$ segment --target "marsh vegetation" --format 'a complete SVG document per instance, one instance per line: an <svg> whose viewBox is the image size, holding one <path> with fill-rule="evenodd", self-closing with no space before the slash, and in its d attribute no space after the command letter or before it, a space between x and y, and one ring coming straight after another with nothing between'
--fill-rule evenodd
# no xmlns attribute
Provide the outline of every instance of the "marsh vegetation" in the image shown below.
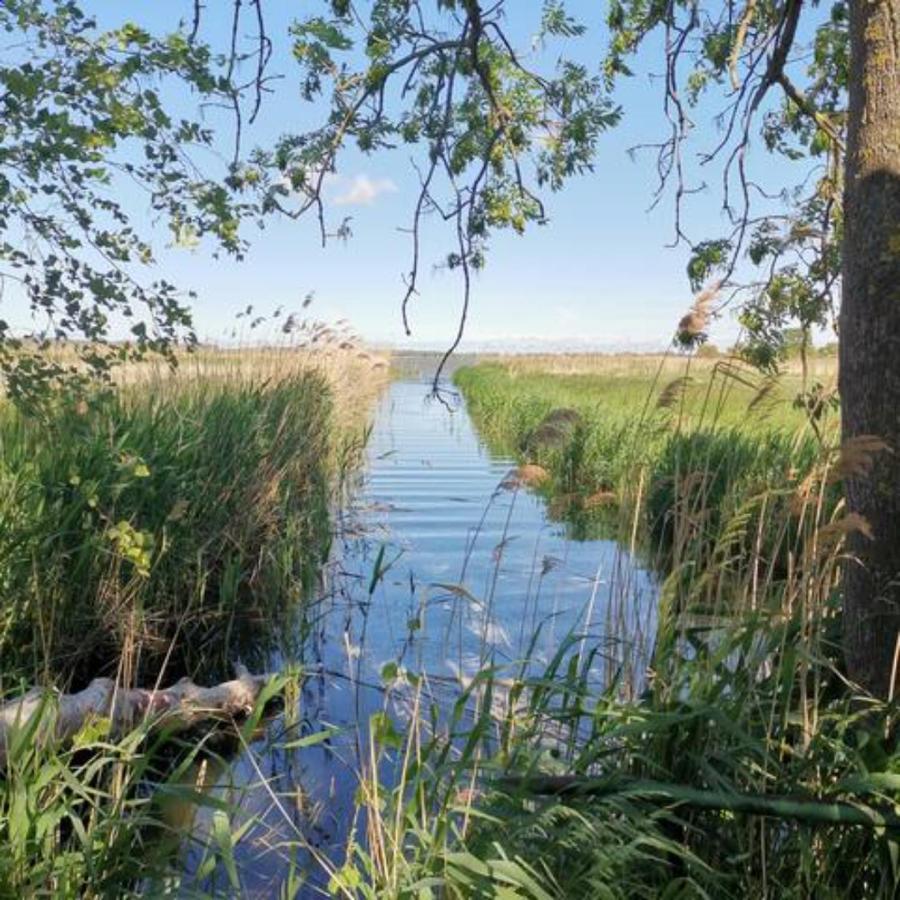
<svg viewBox="0 0 900 900"><path fill-rule="evenodd" d="M77 0L3 0L0 12L0 379L0 896L672 898L891 898L900 892L900 777L896 717L900 664L900 295L900 66L900 0L656 3L618 0L573 12L565 2L332 0L298 11L266 0L148 4L133 12ZM637 112L638 148L652 154L645 199L667 212L693 302L653 339L667 354L454 358L474 315L480 276L520 236L567 207L553 196L578 179L613 176L582 197L577 228L535 267L554 276L541 287L515 259L493 286L513 298L502 327L556 316L579 333L604 288L608 315L672 287L640 277L656 247L635 254L610 214L626 195L606 137ZM396 298L402 332L449 328L424 384L415 355L391 363L359 347L345 323L331 328L305 319L318 285L304 285L298 312L255 308L298 291L297 222L306 219L321 246L347 241L360 220L377 233L380 263L395 225L409 238ZM366 304L384 289L358 257L330 303ZM425 294L434 268L455 279L456 319L443 320ZM195 311L216 331L240 302L229 349L201 345ZM347 213L396 192L391 221ZM586 253L624 268L572 281ZM739 334L728 354L709 343L730 311ZM261 270L239 277L262 228ZM659 122L646 118L648 85L658 93ZM168 280L190 271L205 291ZM360 171L377 155L388 175Z"/></svg>
<svg viewBox="0 0 900 900"><path fill-rule="evenodd" d="M295 347L199 352L181 359L177 371L159 363L133 364L117 372L117 383L88 393L60 394L27 415L6 401L0 409L0 563L2 684L5 695L16 696L24 686L79 690L97 676L109 676L123 688L167 685L186 675L211 683L224 679L238 660L262 672L315 589L332 542L334 513L346 475L358 464L368 422L367 409L383 383L386 361L333 338L315 353ZM156 820L148 813L150 768L161 761L142 741L154 721L152 706L133 734L110 735L104 721L89 717L69 747L39 737L56 714L51 693L43 709L23 723L4 764L2 829L9 852L1 873L3 895L101 896L134 890L159 861L134 855ZM151 778L165 782L172 773L163 765Z"/></svg>
<svg viewBox="0 0 900 900"><path fill-rule="evenodd" d="M218 679L236 656L278 671L251 717L228 738L184 742L148 720L113 738L95 721L68 744L17 741L4 782L2 823L13 854L2 875L10 890L99 896L167 890L214 895L458 896L589 897L889 896L897 880L891 851L898 826L892 803L895 761L887 707L849 683L841 670L839 576L847 533L864 526L843 508L839 482L879 448L837 444L837 416L828 399L834 364L764 380L736 361L632 357L492 359L456 372L465 407L450 413L419 381L396 384L379 404L372 446L362 456L360 439L378 390L378 359L352 352L318 366L310 358L215 354L180 375L136 374L93 406L56 406L27 426L10 410L5 421L7 503L20 503L5 578L21 605L6 604L10 668L24 682L77 686L100 665L126 685L188 672ZM51 566L22 565L39 546ZM284 698L274 718L261 716L276 693ZM365 397L355 389L364 375L375 388ZM797 394L820 400L812 416Z"/></svg>
<svg viewBox="0 0 900 900"><path fill-rule="evenodd" d="M455 375L477 426L492 446L548 473L537 486L564 520L599 516L599 529L640 553L661 579L647 670L620 665L601 685L595 682L596 659L634 640L611 625L587 644L577 629L542 672L522 664L484 673L473 689L481 702L473 741L446 775L458 790L445 818L460 825L436 871L459 896L484 892L506 879L524 896L892 896L898 878L891 859L895 830L890 796L896 753L885 725L889 709L847 682L841 668L839 575L846 535L865 526L845 510L837 486L848 473L869 466L877 445L839 446L836 418L828 403L833 367L823 363L813 393L798 371L783 380L761 379L734 360L701 364L674 359L525 359L464 368ZM415 791L408 789L404 811L414 820ZM811 413L796 396L820 400ZM502 715L488 713L500 692Z"/></svg>

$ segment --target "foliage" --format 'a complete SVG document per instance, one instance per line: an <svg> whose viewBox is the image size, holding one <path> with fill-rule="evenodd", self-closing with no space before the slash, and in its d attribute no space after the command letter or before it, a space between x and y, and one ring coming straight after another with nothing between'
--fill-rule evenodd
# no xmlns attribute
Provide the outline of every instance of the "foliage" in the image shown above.
<svg viewBox="0 0 900 900"><path fill-rule="evenodd" d="M456 377L485 433L507 445L554 409L579 409L587 430L609 434L603 458L623 466L638 447L651 471L688 474L711 489L695 492L686 516L671 495L658 499L676 517L708 524L714 552L699 554L696 542L673 540L661 581L655 628L641 643L608 612L589 634L569 634L548 663L524 657L483 667L446 717L429 705L427 679L411 674L399 685L391 668L390 688L405 698L398 710L426 706L400 739L393 727L376 729L378 750L398 768L392 791L364 779L369 832L348 858L359 896L414 896L426 886L440 896L589 897L893 897L900 879L897 867L897 754L892 708L848 686L840 666L839 576L845 538L859 525L837 500L833 449L813 441L796 454L772 423L719 426L704 416L710 390L702 384L684 399L681 426L627 430L628 416L616 417L616 403L635 389L626 376L550 376L529 362L462 369ZM727 415L744 416L753 389L737 387L723 408ZM624 467L614 486L622 497L638 480ZM634 601L625 578L612 602L628 608ZM647 421L667 413L644 410ZM625 442L622 463L613 454Z"/></svg>
<svg viewBox="0 0 900 900"><path fill-rule="evenodd" d="M483 266L489 234L500 227L517 231L546 220L541 191L560 189L571 176L590 170L599 134L619 118L597 74L563 56L550 75L543 59L585 31L556 0L547 0L536 20L538 58L516 51L504 31L504 3L483 11L477 2L441 2L436 10L379 0L370 7L365 29L344 0L325 3L321 14L295 21L283 38L301 69L303 98L317 103L330 90L324 125L309 132L287 135L241 159L242 126L260 110L274 44L266 30L264 1L257 2L248 50L240 2L234 2L230 44L216 49L202 41L203 4L183 4L184 19L169 35L154 34L130 21L106 31L73 0L15 0L0 11L0 27L18 41L0 67L3 122L0 155L0 221L6 238L0 250L3 283L46 324L25 337L9 322L0 323L0 362L10 393L21 403L37 403L49 388L105 374L114 363L152 351L168 353L177 340L193 341L187 300L164 278L146 284L141 271L154 264L151 230L137 225L143 212L122 199L130 193L146 197L156 220L170 229L175 245L194 248L207 236L220 251L242 257L241 221L278 212L294 217L316 211L324 239L328 236L321 191L341 149L351 141L368 153L402 144L422 146L421 190L413 216L414 247L403 308L415 294L420 264L418 230L424 217L435 214L452 223L452 245L443 262L464 275L464 323L472 272ZM198 165L195 148L219 149L225 137L212 126L225 122L234 128L234 148L223 166ZM67 366L43 352L56 339L74 340L81 361ZM216 107L232 111L203 124L198 113ZM256 71L244 82L237 75L249 64ZM176 113L184 107L199 111L194 120ZM125 325L128 340L108 343ZM346 220L336 234L350 234Z"/></svg>
<svg viewBox="0 0 900 900"><path fill-rule="evenodd" d="M545 667L528 658L481 671L446 718L429 705L423 679L411 673L389 690L385 709L391 709L391 691L414 694L413 708L427 706L402 734L382 726L374 730L372 755L381 765L380 784L364 776L361 791L368 817L365 841L354 842L334 886L350 897L468 896L534 898L738 897L755 896L891 897L898 882L895 828L876 828L881 813L894 816L897 750L877 725L890 711L868 699L848 694L834 666L835 610L829 599L836 558L830 553L787 585L765 585L762 605L733 608L716 620L660 616L649 684L631 685L621 674L603 686L596 668L606 654L628 653L628 635L607 635L599 642L574 633L561 642L557 655ZM803 583L814 592L815 613L789 600ZM392 790L383 786L385 764L395 765ZM740 810L750 800L756 813Z"/></svg>
<svg viewBox="0 0 900 900"><path fill-rule="evenodd" d="M202 736L189 734L183 740L169 732L164 718L140 722L126 735L109 734L109 719L89 719L67 747L34 738L50 732L56 712L52 693L29 721L11 733L7 765L0 780L0 839L5 851L0 862L0 894L4 897L72 897L87 898L171 896L185 878L179 863L192 838L183 832L185 810L193 817L208 816L214 823L206 843L200 846L196 878L201 882L217 864L234 873L234 849L248 825L236 823L236 810L224 799L205 789L205 773L224 767L223 752L250 738L266 711L266 704L291 682L290 677L271 678L259 696L256 706L240 724L232 722Z"/></svg>
<svg viewBox="0 0 900 900"><path fill-rule="evenodd" d="M533 797L526 787L499 790L484 801L485 814L503 822L503 843L507 854L531 846L529 861L555 889L552 896L658 897L665 884L673 896L753 896L770 892L777 896L891 896L898 877L890 859L896 835L838 825L812 830L801 821L779 814L777 797L844 798L864 804L891 797L896 754L882 736L865 725L867 712L877 718L876 709L855 710L832 667L831 620L827 606L810 636L796 614L785 620L773 610L740 614L716 631L676 627L679 641L656 647L652 685L638 701L629 702L590 687L586 660L578 659L565 676L561 669L522 684L523 697L540 688L549 695L520 714L520 724L535 720L520 731L504 769L508 772L589 775L610 781L606 796ZM772 800L770 819L729 813L729 798L747 793ZM722 808L710 812L691 805L692 787L720 792ZM467 844L474 850L499 834L490 817L474 827ZM629 776L669 782L668 795L654 796L653 788L628 790ZM547 734L583 735L556 754L547 754Z"/></svg>
<svg viewBox="0 0 900 900"><path fill-rule="evenodd" d="M54 685L82 684L102 672L148 687L187 672L218 681L238 657L264 671L275 648L285 653L304 636L304 605L331 541L330 508L349 467L357 465L369 401L378 393L383 362L349 346L340 330L331 339L317 326L317 349L201 350L182 360L177 372L146 363L121 367L117 391L45 397L40 418L7 403L0 405L0 642L3 700L29 686L47 684L47 704L10 740L8 768L0 775L0 896L167 896L186 880L183 851L195 848L199 857L190 874L201 887L218 867L232 878L237 846L250 827L205 774L227 768L219 754L251 741L259 725L265 699L291 678L272 681L236 741L214 729L180 744L162 729L149 734L143 722L127 735L108 734L109 719L93 719L66 745L35 737L51 730ZM193 817L213 819L208 834L192 834Z"/></svg>
<svg viewBox="0 0 900 900"><path fill-rule="evenodd" d="M329 386L313 371L296 373L273 383L250 380L178 379L75 402L60 397L51 414L37 421L9 407L0 410L0 515L6 524L0 537L0 644L7 674L18 668L28 679L45 674L81 681L124 664L130 677L158 677L160 665L168 659L169 675L195 671L204 664L208 673L219 673L240 653L254 652L290 602L302 599L328 546L328 507L336 460Z"/></svg>
<svg viewBox="0 0 900 900"><path fill-rule="evenodd" d="M586 30L559 0L545 1L532 50L516 50L509 6L504 0L487 7L476 0L445 0L432 9L421 3L375 2L362 18L344 0L331 0L328 16L314 16L294 26L294 51L304 73L303 94L317 102L331 83L326 123L316 130L285 138L269 160L276 163L276 192L300 191L305 198L292 215L316 207L326 236L320 188L344 144L352 139L363 152L383 151L401 144L422 144L425 152L417 163L422 187L413 213L413 253L402 310L415 294L420 261L419 231L423 216L432 211L450 223L454 248L446 258L448 267L462 269L464 297L459 333L466 322L472 271L483 266L490 230L546 220L540 188L559 189L570 176L592 169L600 132L620 120L614 92L654 33L661 32L665 61L663 106L672 131L657 145L658 197L673 183L676 241L691 248L686 274L693 291L715 284L724 295L716 313L732 298L739 298L744 356L763 368L778 368L782 330L797 326L808 332L832 321L840 266L843 129L848 77L847 9L844 0L808 9L794 0L765 5L749 0L738 9L717 4L648 4L640 0L614 0L608 10L609 44L598 74L574 60L574 43ZM698 116L719 123L721 131L701 154L701 166L720 167L727 233L695 238L686 232L684 204L703 187L685 152ZM760 152L750 147L758 134L763 151L784 160L785 183L764 186L752 173ZM553 78L534 51L562 47ZM523 10L515 8L515 25L528 20Z"/></svg>
<svg viewBox="0 0 900 900"><path fill-rule="evenodd" d="M149 229L138 224L147 213L170 230L175 244L194 246L207 235L219 251L240 257L245 252L238 225L254 206L239 196L244 187L237 162L219 172L196 161L197 149L217 146L211 126L178 114L180 96L201 104L234 104L239 93L229 70L212 51L179 29L161 37L129 22L105 31L73 0L11 0L0 7L0 30L10 42L0 63L0 281L7 299L29 307L39 329L28 336L8 321L0 321L0 366L8 391L20 404L36 404L50 387L81 382L90 375L104 376L115 363L153 351L170 354L176 340L193 341L188 301L167 278L146 279L155 262ZM72 341L79 359L66 362L41 351L58 339ZM127 327L128 340L109 344L110 332ZM131 192L147 209L135 208L124 199Z"/></svg>
<svg viewBox="0 0 900 900"><path fill-rule="evenodd" d="M27 729L10 753L8 768L0 782L0 838L5 850L0 868L0 892L4 896L133 896L140 877L153 869L148 855L136 852L140 830L153 828L157 823L147 798L134 790L149 773L148 761L139 753L144 734L140 729L120 741L111 742L101 729L84 728L71 749L46 748L28 738ZM28 726L35 729L52 714L49 706Z"/></svg>
<svg viewBox="0 0 900 900"><path fill-rule="evenodd" d="M692 248L687 274L695 292L711 278L740 298L740 320L745 332L743 355L763 368L777 368L783 330L796 325L806 332L833 321L841 260L844 123L848 83L847 5L839 0L818 8L789 0L764 5L751 0L736 7L718 4L649 4L636 0L613 0L607 18L611 36L604 67L609 84L631 74L630 62L657 31L663 36L666 68L663 103L672 134L658 146L659 193L673 182L676 239ZM685 161L697 117L719 121L721 128L700 153L701 166L721 165L722 202L727 218L727 234L697 239L686 233L683 208L699 177ZM751 146L757 133L766 152L781 158L787 170L796 173L794 182L765 185L754 173L758 155ZM767 195L779 198L775 207L765 202ZM746 270L760 273L748 280Z"/></svg>
<svg viewBox="0 0 900 900"><path fill-rule="evenodd" d="M93 673L97 659L120 662L127 677L175 652L175 668L196 668L214 638L228 650L234 622L299 596L325 545L330 413L324 382L310 373L279 383L176 385L163 392L47 396L45 388L108 372L112 363L191 339L188 309L173 284L139 277L155 255L117 189L135 180L177 244L192 246L208 235L222 252L241 256L240 222L256 213L317 211L326 238L321 188L347 142L369 153L402 145L422 149L404 313L418 286L421 221L430 214L450 223L452 245L443 262L463 276L462 337L473 273L484 265L491 233L546 221L542 195L591 168L600 134L620 118L611 93L643 43L662 31L666 58L665 107L672 130L656 158L662 187L675 180L677 240L690 244L689 282L708 291L685 335L702 343L714 286L742 299L743 357L772 370L791 352L790 327L806 335L830 319L840 266L843 129L847 71L846 6L806 7L794 0L742 7L616 0L609 7L610 46L600 74L562 55L557 66L514 49L503 17L512 4L454 0L370 3L362 20L345 0L293 25L290 39L307 101L329 96L324 125L239 159L239 146L217 174L194 168L191 148L216 146L212 130L171 113L170 91L240 110L236 44L217 55L198 40L198 22L161 38L128 23L105 33L70 0L10 0L0 10L0 27L16 38L0 66L0 276L48 325L25 341L0 322L0 368L21 412L2 407L0 578L2 656L28 674ZM898 884L896 833L835 824L814 831L779 802L798 795L807 803L895 804L897 763L887 708L849 690L835 666L836 584L845 535L868 526L841 511L827 436L830 395L817 384L779 418L812 423L797 442L769 423L748 424L774 397L775 383L719 363L708 385L678 378L646 400L646 382L624 386L573 379L544 388L493 369L459 374L489 438L538 457L553 472L549 490L584 508L612 497L634 541L638 523L666 549L665 568L649 680L596 682L594 661L630 652L607 635L601 647L573 634L544 672L484 670L456 704L445 731L437 708L402 735L386 712L371 723L372 756L395 761L402 773L391 790L362 772L365 839L353 843L331 886L343 895L678 896L889 896ZM145 829L138 733L121 749L88 733L60 757L23 742L0 794L0 834L11 851L0 873L8 892L120 893L146 873L131 822ZM725 95L724 130L704 160L722 162L728 232L696 239L683 230L682 201L695 190L683 161L692 123ZM769 152L797 164L798 178L779 195L790 211L752 205L751 136ZM562 774L646 786L560 800L498 778ZM559 0L546 0L534 49L554 54L584 32ZM576 424L551 447L529 440L549 413L574 406ZM212 834L230 877L236 832L220 808ZM72 338L78 361L44 352L55 338ZM736 810L738 796L758 798L772 820ZM269 47L260 18L256 100ZM119 317L131 328L128 343L107 342ZM716 809L696 806L697 793L720 798Z"/></svg>
<svg viewBox="0 0 900 900"><path fill-rule="evenodd" d="M665 33L665 108L673 130L658 152L661 186L676 179L676 236L690 245L689 280L695 290L711 279L741 295L745 356L762 367L777 367L782 330L797 325L807 331L827 324L840 269L842 128L847 79L846 7L843 0L809 11L791 0L762 7L751 0L740 9L616 0L608 10L609 46L600 71L592 72L573 50L586 28L557 0L514 15L536 35L531 48L517 49L506 0L485 8L478 0L444 0L435 5L375 1L362 17L346 0L330 0L275 39L266 32L263 1L256 3L250 51L236 37L247 29L240 2L234 2L230 44L216 49L200 41L203 4L184 4L185 19L170 35L155 35L129 22L105 32L72 0L15 0L0 11L0 25L20 40L0 69L4 123L0 171L0 217L6 237L0 257L4 278L48 323L34 339L75 338L87 369L102 373L117 359L149 350L167 351L179 336L191 340L189 310L174 286L163 279L145 285L138 272L154 260L151 242L117 193L122 182L136 182L178 244L193 246L208 235L221 251L241 256L240 222L275 212L318 215L323 241L331 232L321 193L342 149L352 143L365 153L417 146L420 189L412 214L412 254L402 303L405 325L423 262L420 229L429 215L449 223L451 245L442 262L462 275L462 307L456 347L466 323L473 273L484 265L491 233L545 222L544 193L593 168L600 134L621 118L613 94L617 81L631 73L631 60L656 29ZM724 159L724 205L730 221L728 234L693 239L682 228L681 204L695 190L682 158L695 114L707 116L717 94L726 96L721 140L703 160ZM275 41L284 39L301 71L301 96L323 109L321 124L240 157L246 95L251 122L263 100ZM84 366L62 369L3 323L0 360L13 394L27 402L47 384L84 374ZM798 164L797 186L783 184L779 210L751 208L750 143L756 129L767 151ZM218 171L192 164L192 148L222 144L211 127L175 114L180 93L190 96L189 108L219 106L233 111L235 147ZM119 320L131 328L128 343L104 343ZM746 282L743 255L760 276ZM249 63L254 75L241 83L236 73ZM771 96L773 87L784 94L780 106ZM346 219L335 233L349 235Z"/></svg>
<svg viewBox="0 0 900 900"><path fill-rule="evenodd" d="M351 141L366 154L400 146L421 146L416 163L421 185L413 214L413 250L403 303L404 324L410 333L407 306L416 293L421 262L419 232L424 218L434 215L451 224L451 247L443 264L462 273L463 301L458 344L467 313L472 273L484 265L489 235L499 228L522 232L529 224L546 222L542 190L558 190L573 176L591 170L599 134L618 121L618 111L605 94L600 77L564 55L554 66L544 60L552 47L563 47L585 31L556 0L547 0L535 22L534 53L516 51L506 32L504 1L484 9L474 0L444 0L436 5L375 0L361 20L355 8L342 0L326 3L330 16L314 15L293 25L293 52L303 71L302 92L306 100L317 103L330 90L323 125L307 133L284 136L273 151L257 159L269 171L267 205L296 216L316 209L324 240L327 234L321 190L343 147ZM337 232L347 234L346 221Z"/></svg>

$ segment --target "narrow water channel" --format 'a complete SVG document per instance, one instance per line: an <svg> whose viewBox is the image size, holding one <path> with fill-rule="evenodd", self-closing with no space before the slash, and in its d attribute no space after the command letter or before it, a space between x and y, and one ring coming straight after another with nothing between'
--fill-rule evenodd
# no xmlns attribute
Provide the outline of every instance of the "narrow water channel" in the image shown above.
<svg viewBox="0 0 900 900"><path fill-rule="evenodd" d="M655 583L614 541L576 541L561 524L550 520L543 501L508 478L515 461L489 455L461 403L453 410L430 398L425 381L394 382L378 404L364 468L341 516L332 560L325 574L321 597L308 608L307 637L301 649L274 661L272 665L299 664L305 674L298 710L273 718L261 736L225 766L209 768L204 774L214 796L240 811L231 817L231 829L250 822L236 850L242 896L275 897L290 865L299 865L286 843L305 846L299 864L309 878L300 896L326 896L328 864L341 864L354 819L356 786L365 726L372 714L386 707L381 675L386 664L427 676L452 701L456 690L487 665L503 666L521 660L529 647L532 668L551 658L563 637L575 631L599 642L607 637L644 644L653 626ZM193 810L190 827L195 838L184 849L185 871L200 879L194 886L229 894L229 874L221 865L206 873L200 846L215 827L213 809ZM325 727L339 729L327 742L315 740Z"/></svg>

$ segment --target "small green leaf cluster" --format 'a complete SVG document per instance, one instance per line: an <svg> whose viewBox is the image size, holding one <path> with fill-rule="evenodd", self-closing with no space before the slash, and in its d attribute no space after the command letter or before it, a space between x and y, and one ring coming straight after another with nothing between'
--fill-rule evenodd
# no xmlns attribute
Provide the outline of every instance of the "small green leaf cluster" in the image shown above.
<svg viewBox="0 0 900 900"><path fill-rule="evenodd" d="M229 165L220 170L196 164L195 148L212 148L217 137L212 129L181 114L185 98L191 108L205 103L232 104L237 94L227 66L205 45L178 31L156 35L130 22L105 31L73 0L10 0L0 7L0 30L15 39L0 57L0 279L30 310L37 327L26 337L0 319L0 368L12 398L26 405L64 383L77 386L85 375L104 378L117 363L149 353L169 354L176 341L193 342L189 305L193 298L162 277L147 277L156 260L148 228L140 228L134 208L124 198L136 188L146 199L154 219L170 228L177 245L193 246L207 237L216 250L240 257L246 248L238 230L242 220L255 212L254 202L244 197L249 179L229 179ZM66 364L44 352L55 341L69 342L75 358ZM110 343L111 323L125 320L129 339Z"/></svg>

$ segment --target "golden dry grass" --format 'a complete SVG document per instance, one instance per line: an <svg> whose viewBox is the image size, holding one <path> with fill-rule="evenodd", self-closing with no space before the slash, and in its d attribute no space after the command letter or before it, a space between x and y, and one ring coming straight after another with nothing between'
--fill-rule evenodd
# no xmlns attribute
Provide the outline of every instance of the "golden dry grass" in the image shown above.
<svg viewBox="0 0 900 900"><path fill-rule="evenodd" d="M313 371L324 378L331 390L338 430L356 426L367 416L372 404L389 381L390 361L387 354L372 352L355 342L334 341L311 347L295 344L232 348L203 347L193 351L178 354L177 367L173 368L161 359L123 365L116 370L115 380L120 386L151 385L156 389L163 389L167 386L181 386L192 381L249 383L262 381L274 383Z"/></svg>
<svg viewBox="0 0 900 900"><path fill-rule="evenodd" d="M310 320L297 322L280 342L237 346L221 346L202 344L192 349L176 349L173 362L164 356L151 354L142 360L132 360L113 366L110 376L114 385L126 389L144 386L154 391L170 391L201 383L235 384L266 383L274 384L304 374L315 373L324 378L331 391L337 429L356 427L367 418L373 402L388 383L391 371L391 357L389 352L367 348L345 322L332 325ZM30 343L22 348L26 355L40 355L72 372L84 371L87 347L59 343L42 350Z"/></svg>

